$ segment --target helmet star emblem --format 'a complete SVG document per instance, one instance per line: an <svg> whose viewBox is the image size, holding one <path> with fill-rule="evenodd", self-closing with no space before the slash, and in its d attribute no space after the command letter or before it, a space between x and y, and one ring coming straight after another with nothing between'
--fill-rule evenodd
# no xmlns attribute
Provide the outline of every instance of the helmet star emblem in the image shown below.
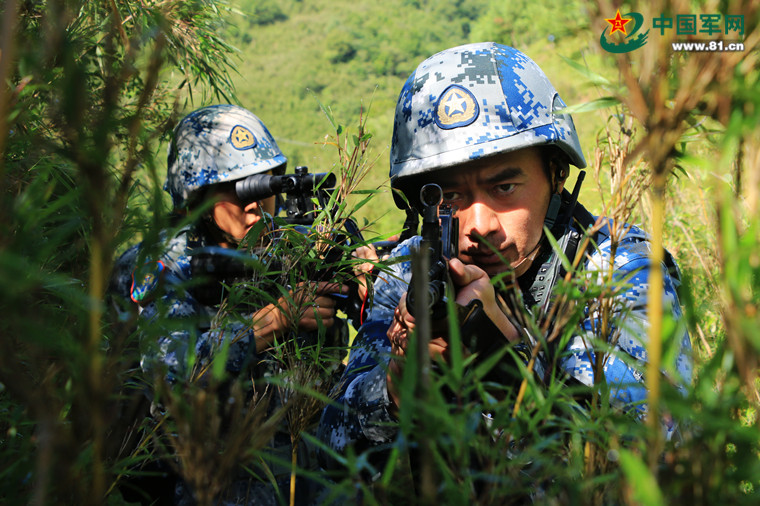
<svg viewBox="0 0 760 506"><path fill-rule="evenodd" d="M230 142L235 149L244 150L253 148L256 144L256 139L253 133L247 128L238 124L232 130L230 134Z"/></svg>
<svg viewBox="0 0 760 506"><path fill-rule="evenodd" d="M468 90L458 85L452 85L442 93L436 105L435 118L436 124L443 129L450 129L468 125L475 121L479 114L479 106L473 94Z"/></svg>

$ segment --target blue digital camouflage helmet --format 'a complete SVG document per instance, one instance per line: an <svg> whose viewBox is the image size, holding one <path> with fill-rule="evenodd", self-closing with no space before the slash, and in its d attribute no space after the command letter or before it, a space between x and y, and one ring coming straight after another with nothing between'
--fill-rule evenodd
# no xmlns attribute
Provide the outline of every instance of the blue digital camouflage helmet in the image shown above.
<svg viewBox="0 0 760 506"><path fill-rule="evenodd" d="M556 113L566 106L540 67L524 54L516 49L496 43L476 43L451 48L434 55L422 62L407 80L402 89L396 107L390 159L390 175L392 187L403 192L413 205L417 202L413 189L407 185L417 176L482 158L534 146L555 145L567 155L571 164L583 169L586 164L571 115ZM394 194L397 205L404 209L404 201Z"/></svg>
<svg viewBox="0 0 760 506"><path fill-rule="evenodd" d="M199 109L184 117L174 130L173 138L168 150L168 165L165 189L171 194L175 210L183 209L193 202L199 191L206 186L237 180L255 174L271 170L277 174L284 171L287 160L278 147L273 137L260 119L248 110L236 105L216 105Z"/></svg>

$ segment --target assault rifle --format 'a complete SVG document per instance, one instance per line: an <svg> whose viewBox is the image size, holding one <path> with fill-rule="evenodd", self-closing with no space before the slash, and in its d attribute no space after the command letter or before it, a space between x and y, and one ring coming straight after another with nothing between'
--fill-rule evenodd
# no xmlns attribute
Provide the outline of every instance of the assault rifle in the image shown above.
<svg viewBox="0 0 760 506"><path fill-rule="evenodd" d="M452 206L443 203L443 193L441 187L433 183L424 185L420 191L420 200L423 206L421 236L419 247L422 252L428 254L429 261L428 277L429 283L427 299L430 315L433 320L444 319L447 313L445 298L446 292L446 286L450 283L448 271L448 261L458 255L458 218L453 216L455 210ZM417 271L413 266L412 277L407 294L407 309L414 317L415 303L417 295L414 289L415 284L414 279Z"/></svg>
<svg viewBox="0 0 760 506"><path fill-rule="evenodd" d="M451 283L447 262L458 255L458 236L459 228L458 219L454 215L457 209L443 202L442 188L435 184L428 184L423 186L420 192L420 200L423 206L420 251L428 254L429 262L428 276L429 284L427 297L429 314L431 321L439 321L447 317L446 296L447 286ZM465 306L456 305L456 313L459 323L462 342L470 351L478 353L478 363L501 350L508 343L498 328L485 313L482 302L478 299L474 299ZM501 384L514 380L514 372L504 363L498 363L483 379ZM415 317L415 300L418 295L414 290L415 278L419 273L413 264L412 277L407 294L407 310Z"/></svg>
<svg viewBox="0 0 760 506"><path fill-rule="evenodd" d="M336 181L335 175L328 173L309 173L307 167L297 167L294 173L281 175L255 174L236 182L235 189L238 199L245 204L284 194L285 218L279 218L287 225L294 225L297 231L307 234L320 211L327 209ZM281 260L265 250L251 257L241 252L214 246L196 250L190 259L193 276L202 276L210 281L194 289L193 294L201 303L208 305L218 304L224 296L225 286L242 280L251 279L256 269L280 272L287 270ZM349 295L335 294L337 307L345 312L353 322L359 322L362 310L362 302L358 296L358 284L353 277L350 265L343 261L345 249L364 240L354 220L346 219L343 224L344 230L335 232L319 263L321 268L314 271L310 281L330 281L348 277Z"/></svg>

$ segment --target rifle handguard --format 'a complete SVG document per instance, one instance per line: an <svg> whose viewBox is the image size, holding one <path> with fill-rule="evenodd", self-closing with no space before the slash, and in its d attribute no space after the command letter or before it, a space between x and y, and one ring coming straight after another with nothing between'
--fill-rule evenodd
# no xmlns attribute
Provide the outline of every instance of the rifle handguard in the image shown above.
<svg viewBox="0 0 760 506"><path fill-rule="evenodd" d="M448 260L458 255L458 220L453 215L455 211L451 206L443 203L443 192L439 185L433 184L426 184L420 191L420 200L423 205L423 209L420 250L429 255L428 286L428 306L432 320L445 318L447 313L445 300L446 286L450 281L448 271ZM415 284L412 280L407 295L407 309L413 317L416 295L414 288ZM413 265L413 279L415 274Z"/></svg>

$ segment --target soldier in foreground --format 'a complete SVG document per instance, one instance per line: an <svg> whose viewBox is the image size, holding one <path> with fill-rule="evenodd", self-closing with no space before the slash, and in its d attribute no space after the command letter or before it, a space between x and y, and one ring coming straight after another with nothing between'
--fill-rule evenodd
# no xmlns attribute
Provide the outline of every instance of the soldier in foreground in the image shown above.
<svg viewBox="0 0 760 506"><path fill-rule="evenodd" d="M458 252L446 265L458 307L477 306L480 320L489 328L475 339L462 334L462 343L489 341L482 350L511 346L529 357L531 346L514 317L522 310L505 301L516 300L494 288L493 277L511 275L527 309L546 310L561 266L543 231L549 228L568 258L574 258L584 232L597 221L564 186L572 165L582 170L586 163L571 116L558 112L566 106L542 70L521 51L491 42L450 48L423 61L406 81L397 103L390 159L390 182L418 213L431 206L420 201L420 189L432 183L441 187L442 201L458 220ZM407 295L413 273L410 260L393 265L394 275L376 281L374 304L355 341L335 402L323 411L319 436L333 449L342 453L351 445L356 451L394 441L398 433L397 416L401 401L399 386L410 336L416 321ZM644 416L647 409L643 375L647 358L647 282L649 269L662 269L665 277L663 304L677 322L681 319L674 265L649 265L647 235L634 226L618 244L613 259L608 227L604 226L592 236L597 246L582 253L586 272L605 272L613 261L616 277L629 279L627 288L617 296L625 310L625 324L606 337L613 346L604 366L604 379L610 387L611 403ZM591 344L596 315L590 314L576 329L555 363L567 379L591 387L595 382ZM450 347L447 325L434 317L428 352L433 361L446 360ZM680 377L672 380L689 383L691 377L690 338L682 329L676 367ZM398 245L389 260L407 255L422 242L419 236ZM548 364L540 354L535 373L542 378ZM672 434L675 425L664 420L664 429ZM406 205L402 198L396 200L400 208Z"/></svg>

